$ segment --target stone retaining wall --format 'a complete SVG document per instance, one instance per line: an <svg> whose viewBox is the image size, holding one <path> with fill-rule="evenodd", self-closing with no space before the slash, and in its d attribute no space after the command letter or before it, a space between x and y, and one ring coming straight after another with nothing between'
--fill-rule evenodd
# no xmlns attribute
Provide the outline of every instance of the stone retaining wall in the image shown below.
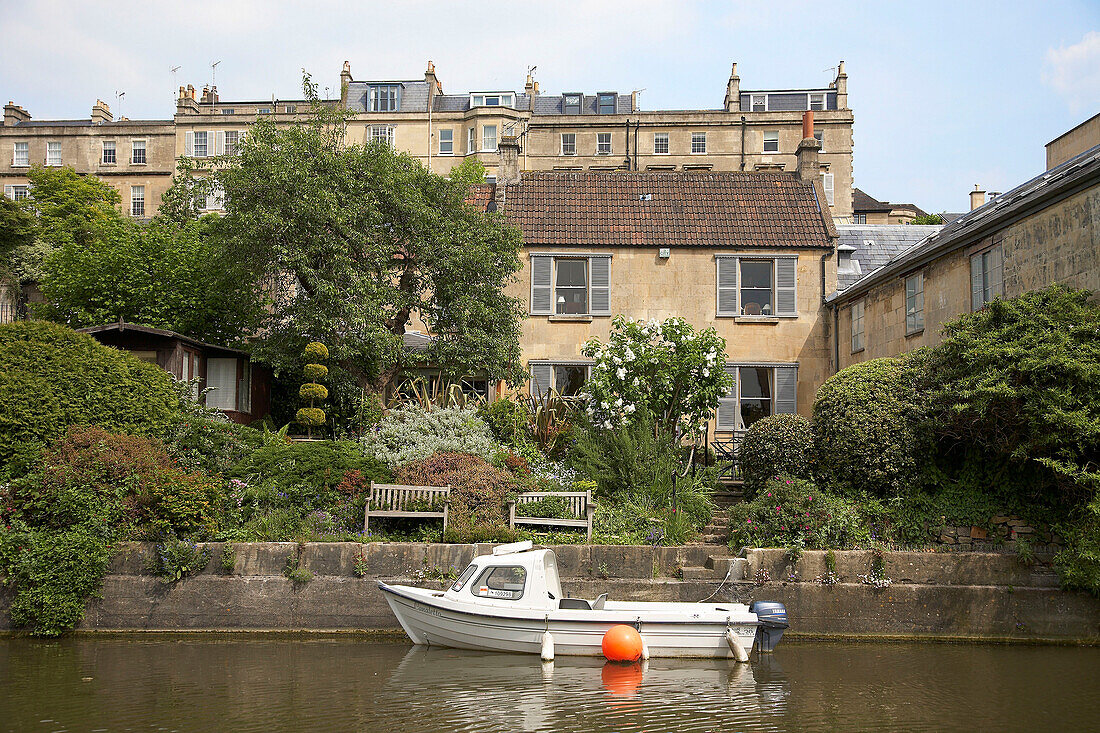
<svg viewBox="0 0 1100 733"><path fill-rule="evenodd" d="M717 602L776 600L787 604L793 635L870 638L887 636L1100 642L1100 601L1089 596L1057 590L1057 578L1045 567L1024 568L1011 556L975 553L886 553L883 566L894 584L880 590L858 581L871 564L870 552L835 552L838 583L827 585L812 580L825 571L824 552L806 552L791 568L783 550L749 550L744 558L731 558L706 545L671 548L604 546L555 546L567 595L592 598L606 591L614 599L691 602L710 597ZM489 546L382 543L363 545L351 543L255 543L235 545L236 563L232 574L220 570L221 544L210 544L212 561L201 573L168 586L145 570L152 545L129 543L114 558L100 597L89 602L83 631L251 630L258 631L304 630L313 631L396 629L397 623L375 583L380 580L439 588ZM310 582L296 584L282 575L289 556L314 575ZM0 626L7 627L10 589L0 589ZM758 569L766 569L773 579L761 585L752 581ZM356 559L363 556L367 575L355 575Z"/></svg>

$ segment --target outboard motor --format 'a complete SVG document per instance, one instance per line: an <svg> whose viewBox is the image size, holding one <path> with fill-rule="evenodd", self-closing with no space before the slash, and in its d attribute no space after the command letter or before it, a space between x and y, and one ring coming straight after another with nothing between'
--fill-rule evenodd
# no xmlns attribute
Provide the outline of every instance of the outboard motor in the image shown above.
<svg viewBox="0 0 1100 733"><path fill-rule="evenodd" d="M780 641L785 629L789 627L786 610L782 603L767 601L753 601L749 607L749 611L756 614L759 622L756 633L755 646L761 653L770 653Z"/></svg>

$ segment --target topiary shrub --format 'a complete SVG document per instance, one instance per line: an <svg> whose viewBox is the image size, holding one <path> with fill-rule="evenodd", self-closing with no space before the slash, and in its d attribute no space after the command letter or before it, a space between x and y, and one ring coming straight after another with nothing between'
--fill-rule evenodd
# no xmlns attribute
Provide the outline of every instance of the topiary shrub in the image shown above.
<svg viewBox="0 0 1100 733"><path fill-rule="evenodd" d="M452 542L492 541L512 535L507 526L505 507L509 496L519 488L515 478L506 471L493 466L479 456L462 453L451 452L436 454L426 459L405 464L396 471L397 483L413 485L451 486L449 524L446 540Z"/></svg>
<svg viewBox="0 0 1100 733"><path fill-rule="evenodd" d="M778 414L758 420L752 425L744 436L738 452L738 462L745 488L754 494L760 490L768 479L781 475L802 479L812 478L814 447L814 435L810 421L801 415L793 414Z"/></svg>
<svg viewBox="0 0 1100 733"><path fill-rule="evenodd" d="M899 495L918 481L918 457L926 453L918 428L921 412L916 386L922 358L915 353L905 357L877 359L850 366L828 379L818 391L813 410L814 460L818 478L826 488L852 493L866 491L881 497Z"/></svg>
<svg viewBox="0 0 1100 733"><path fill-rule="evenodd" d="M306 427L308 432L312 435L312 428L326 425L326 418L324 411L316 407L316 403L328 398L328 389L315 381L328 374L328 369L323 365L314 362L328 360L328 348L318 342L309 342L304 349L303 355L307 362L303 369L304 376L311 381L300 386L299 391L299 397L309 402L308 407L300 408L296 414L296 422Z"/></svg>
<svg viewBox="0 0 1100 733"><path fill-rule="evenodd" d="M373 430L367 432L362 439L364 450L390 466L399 466L408 462L426 459L437 453L466 453L476 455L489 462L501 448L494 439L488 427L478 416L474 408L440 408L426 410L418 405L390 410Z"/></svg>
<svg viewBox="0 0 1100 733"><path fill-rule="evenodd" d="M70 425L98 425L112 431L141 435L161 436L171 422L181 415L181 396L170 375L156 366L142 361L124 351L101 345L91 337L57 324L31 321L0 325L0 474L17 475L26 472L41 455L46 445L61 436Z"/></svg>

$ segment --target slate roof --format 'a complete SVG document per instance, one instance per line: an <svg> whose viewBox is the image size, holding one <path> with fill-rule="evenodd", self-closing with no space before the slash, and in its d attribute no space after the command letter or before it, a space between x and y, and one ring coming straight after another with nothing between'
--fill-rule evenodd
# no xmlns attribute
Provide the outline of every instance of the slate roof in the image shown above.
<svg viewBox="0 0 1100 733"><path fill-rule="evenodd" d="M792 173L696 172L537 172L524 174L521 182L506 184L504 210L507 220L521 228L527 246L597 246L767 248L830 248L835 231L830 215L819 207L813 184L802 183ZM479 190L476 197L486 196Z"/></svg>
<svg viewBox="0 0 1100 733"><path fill-rule="evenodd" d="M839 238L837 242L838 247L850 246L854 248L852 255L853 261L858 263L859 272L838 272L838 290L844 290L861 278L886 264L895 257L930 235L940 230L943 225L862 225L840 224L837 228Z"/></svg>
<svg viewBox="0 0 1100 733"><path fill-rule="evenodd" d="M854 212L889 212L893 207L891 204L880 201L870 196L858 188L853 188L852 207Z"/></svg>
<svg viewBox="0 0 1100 733"><path fill-rule="evenodd" d="M888 278L900 276L946 253L966 246L1000 229L1013 219L1041 211L1052 202L1062 197L1100 185L1100 144L1089 150L1043 173L954 220L902 253L874 272L863 276L843 292L842 298L855 297Z"/></svg>
<svg viewBox="0 0 1100 733"><path fill-rule="evenodd" d="M400 85L401 89L400 93L399 108L394 112L427 112L428 84L421 79L411 81L353 81L348 84L348 109L357 112L367 112L369 105L369 87L382 84Z"/></svg>
<svg viewBox="0 0 1100 733"><path fill-rule="evenodd" d="M470 109L470 94L464 94L462 95L438 95L433 98L433 111L438 112L464 112ZM529 109L530 99L527 94L522 93L515 95L515 106L502 109L512 109L520 111L525 111Z"/></svg>
<svg viewBox="0 0 1100 733"><path fill-rule="evenodd" d="M540 95L534 98L534 107L532 111L532 115L564 115L564 94L557 95ZM580 115L598 115L597 95L582 95L582 101L580 111ZM607 92L616 94L616 114L631 114L631 98L629 94L623 94L615 92Z"/></svg>

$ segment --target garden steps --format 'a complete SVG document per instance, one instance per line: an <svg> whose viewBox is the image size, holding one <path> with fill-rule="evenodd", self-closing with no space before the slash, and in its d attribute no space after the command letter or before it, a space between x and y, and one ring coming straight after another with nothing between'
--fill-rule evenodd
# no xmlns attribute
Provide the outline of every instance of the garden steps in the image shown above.
<svg viewBox="0 0 1100 733"><path fill-rule="evenodd" d="M682 579L686 581L722 581L727 579L731 581L742 581L746 576L748 561L744 558L711 555L707 558L704 566L694 567L685 567L681 569Z"/></svg>
<svg viewBox="0 0 1100 733"><path fill-rule="evenodd" d="M701 530L699 541L704 544L717 544L724 545L728 543L729 522L730 522L728 510L719 510L713 514L708 524Z"/></svg>

